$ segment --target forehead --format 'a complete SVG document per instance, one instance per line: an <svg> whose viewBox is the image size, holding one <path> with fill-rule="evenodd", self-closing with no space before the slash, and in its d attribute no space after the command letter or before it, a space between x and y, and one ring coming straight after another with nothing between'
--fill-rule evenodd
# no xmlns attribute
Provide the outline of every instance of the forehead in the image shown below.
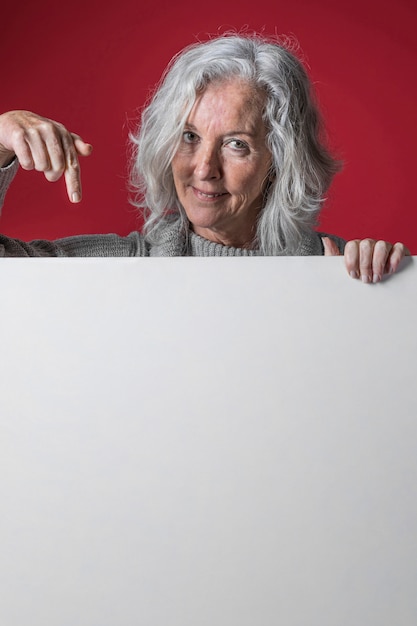
<svg viewBox="0 0 417 626"><path fill-rule="evenodd" d="M236 78L209 83L198 95L188 118L188 122L213 123L217 124L238 122L251 126L262 126L262 115L266 96L264 92L250 83Z"/></svg>

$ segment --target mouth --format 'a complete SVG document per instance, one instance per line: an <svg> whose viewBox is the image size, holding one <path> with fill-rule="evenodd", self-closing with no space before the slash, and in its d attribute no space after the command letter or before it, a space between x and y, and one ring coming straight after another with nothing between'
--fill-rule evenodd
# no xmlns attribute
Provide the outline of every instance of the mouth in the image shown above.
<svg viewBox="0 0 417 626"><path fill-rule="evenodd" d="M205 192L197 188L193 187L192 187L194 194L199 198L210 200L213 200L223 196L227 195L227 192Z"/></svg>

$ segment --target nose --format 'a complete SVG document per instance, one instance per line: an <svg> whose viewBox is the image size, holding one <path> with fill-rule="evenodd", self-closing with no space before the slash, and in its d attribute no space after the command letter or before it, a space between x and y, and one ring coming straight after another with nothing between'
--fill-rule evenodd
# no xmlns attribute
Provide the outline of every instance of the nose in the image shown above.
<svg viewBox="0 0 417 626"><path fill-rule="evenodd" d="M210 180L219 179L221 176L221 161L220 156L217 150L214 146L201 146L201 147L196 156L195 173L199 180Z"/></svg>

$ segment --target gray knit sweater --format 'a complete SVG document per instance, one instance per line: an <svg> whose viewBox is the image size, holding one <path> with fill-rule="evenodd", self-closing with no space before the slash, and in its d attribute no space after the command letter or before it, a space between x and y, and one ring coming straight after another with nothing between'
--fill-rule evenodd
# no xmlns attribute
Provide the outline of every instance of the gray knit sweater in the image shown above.
<svg viewBox="0 0 417 626"><path fill-rule="evenodd" d="M256 250L250 250L226 246L206 240L192 232L184 233L177 220L166 226L157 244L150 244L143 235L138 232L133 232L125 237L114 234L74 236L53 241L38 240L27 243L19 240L0 235L0 257L79 257L168 256L255 256L260 253ZM297 255L302 256L323 255L324 251L321 237L325 234L312 231L305 235L297 251ZM18 168L17 160L5 168L0 168L0 207L2 206L7 189L14 177ZM343 253L344 241L337 237L331 236Z"/></svg>

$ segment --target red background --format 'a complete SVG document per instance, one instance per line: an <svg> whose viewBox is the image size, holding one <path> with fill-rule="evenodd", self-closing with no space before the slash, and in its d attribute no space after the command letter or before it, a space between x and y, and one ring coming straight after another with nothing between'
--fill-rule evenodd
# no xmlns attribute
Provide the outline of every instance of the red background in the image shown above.
<svg viewBox="0 0 417 626"><path fill-rule="evenodd" d="M38 237L52 238L76 233L113 232L125 234L141 225L127 197L127 131L134 126L141 106L172 55L198 38L235 28L290 35L298 40L316 86L334 149L345 162L344 171L337 176L322 216L321 228L348 238L370 236L406 242L417 255L417 214L414 194L417 136L416 124L417 10L416 0L315 0L288 0L284 2L268 0L211 0L210 4L186 0L156 2L132 0L105 3L94 0L73 0L67 3L48 0L37 2L5 3L1 11L1 110L28 109L60 121L94 145L93 155L82 162L84 199L80 205L69 204L62 181L51 186L38 172L20 172L6 200L0 226L3 233L27 239Z"/></svg>

